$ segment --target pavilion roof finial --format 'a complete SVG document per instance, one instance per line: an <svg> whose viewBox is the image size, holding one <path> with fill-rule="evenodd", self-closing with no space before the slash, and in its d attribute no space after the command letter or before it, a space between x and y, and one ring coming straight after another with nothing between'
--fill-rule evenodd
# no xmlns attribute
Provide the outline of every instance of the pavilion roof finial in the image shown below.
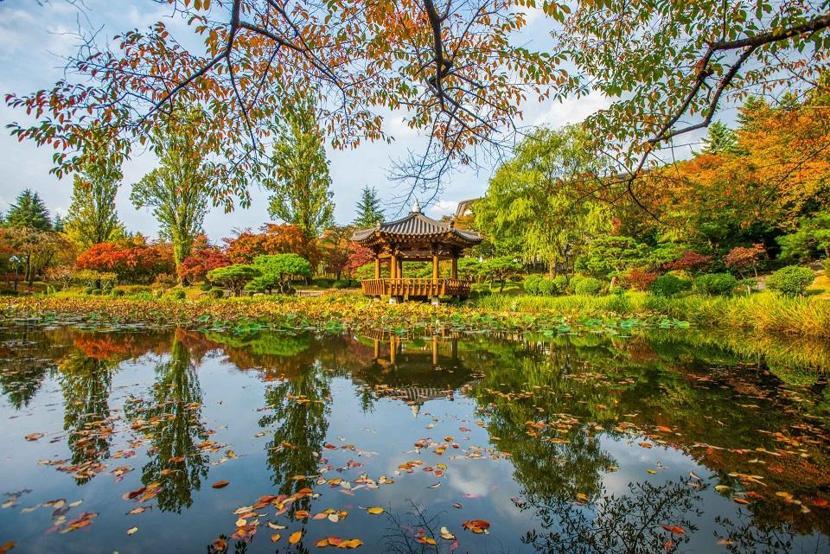
<svg viewBox="0 0 830 554"><path fill-rule="evenodd" d="M414 213L421 213L421 207L418 199L416 198L415 198L412 205L411 212Z"/></svg>

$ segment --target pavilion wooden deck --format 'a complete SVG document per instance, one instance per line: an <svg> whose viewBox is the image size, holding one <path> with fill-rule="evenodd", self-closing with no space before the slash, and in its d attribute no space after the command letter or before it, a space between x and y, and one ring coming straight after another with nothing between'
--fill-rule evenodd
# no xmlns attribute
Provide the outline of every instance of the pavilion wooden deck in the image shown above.
<svg viewBox="0 0 830 554"><path fill-rule="evenodd" d="M365 296L383 296L407 298L436 298L442 296L453 296L466 299L470 291L470 281L458 279L406 278L376 278L362 281L362 289Z"/></svg>

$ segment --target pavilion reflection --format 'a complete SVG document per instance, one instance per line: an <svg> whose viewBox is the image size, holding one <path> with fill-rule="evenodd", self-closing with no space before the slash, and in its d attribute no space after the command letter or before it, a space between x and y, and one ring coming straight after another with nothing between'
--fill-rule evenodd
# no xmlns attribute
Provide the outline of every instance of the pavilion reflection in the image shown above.
<svg viewBox="0 0 830 554"><path fill-rule="evenodd" d="M453 401L458 390L474 381L473 372L463 364L459 357L457 336L442 337L437 334L425 339L407 340L397 335L378 332L363 338L372 344L373 357L371 362L352 372L352 380L367 389L373 399L388 398L401 400L411 407L413 415L417 416L422 406L429 401L443 399Z"/></svg>

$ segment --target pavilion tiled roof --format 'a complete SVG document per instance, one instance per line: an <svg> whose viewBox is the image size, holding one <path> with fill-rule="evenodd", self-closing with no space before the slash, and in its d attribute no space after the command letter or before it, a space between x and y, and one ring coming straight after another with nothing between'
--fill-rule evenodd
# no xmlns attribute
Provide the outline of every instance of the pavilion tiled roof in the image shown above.
<svg viewBox="0 0 830 554"><path fill-rule="evenodd" d="M376 227L356 231L351 238L357 242L370 242L373 238L384 237L390 239L437 239L441 237L459 240L471 246L478 243L482 240L479 234L472 231L455 228L452 222L446 222L435 220L421 213L419 205L416 203L411 212L404 217L393 221L381 223Z"/></svg>

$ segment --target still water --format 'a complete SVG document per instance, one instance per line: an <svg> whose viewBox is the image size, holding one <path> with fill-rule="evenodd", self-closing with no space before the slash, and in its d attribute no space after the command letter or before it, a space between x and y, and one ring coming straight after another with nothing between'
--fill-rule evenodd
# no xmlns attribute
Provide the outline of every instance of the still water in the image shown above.
<svg viewBox="0 0 830 554"><path fill-rule="evenodd" d="M764 356L756 343L746 351L688 331L640 332L630 337L590 333L556 337L455 337L325 336L258 333L242 336L213 332L8 325L0 329L0 546L16 552L298 552L355 548L365 552L830 552L830 396L821 352L786 350L783 342Z"/></svg>

